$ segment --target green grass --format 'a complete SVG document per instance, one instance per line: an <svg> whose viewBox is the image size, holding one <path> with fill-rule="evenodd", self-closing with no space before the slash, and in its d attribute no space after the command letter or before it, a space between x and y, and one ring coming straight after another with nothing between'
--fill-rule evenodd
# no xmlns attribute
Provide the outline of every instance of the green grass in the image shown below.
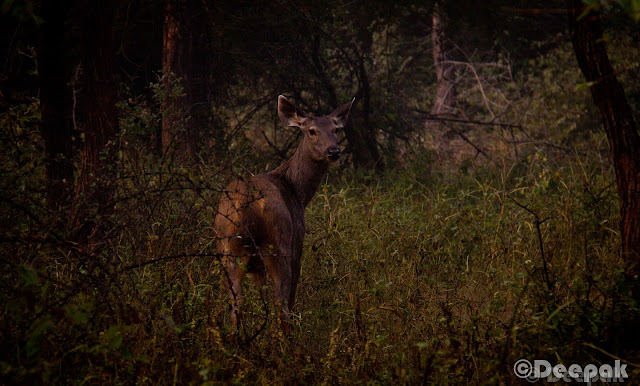
<svg viewBox="0 0 640 386"><path fill-rule="evenodd" d="M547 154L536 150L516 161L506 159L501 168L472 161L459 169L435 166L430 154L410 155L402 166L377 174L334 167L306 211L307 228L301 277L290 337L281 335L272 301L263 302L257 289L246 283L247 297L241 331L231 328L212 227L220 190L230 177L228 168L203 165L179 167L168 156L159 160L147 152L145 143L131 139L120 154L114 214L96 219L102 229L86 249L73 243L72 233L63 226L67 208L51 212L45 203L43 160L33 154L44 154L36 126L37 103L23 111L12 111L20 119L15 143L4 147L3 172L0 182L1 259L0 288L0 381L7 383L374 383L459 383L514 383L512 365L519 359L545 359L552 363L611 363L617 357L637 363L638 353L621 339L620 331L629 331L629 315L638 314L637 305L627 297L619 250L617 195L613 172L606 156L606 143L597 134L573 154ZM247 173L236 160L233 173Z"/></svg>
<svg viewBox="0 0 640 386"><path fill-rule="evenodd" d="M0 170L0 383L122 384L283 383L320 384L517 383L512 368L517 359L547 359L550 363L611 364L617 358L640 364L638 349L625 340L624 332L637 330L638 305L628 297L620 255L617 192L606 139L586 88L577 86L583 82L570 44L565 42L505 80L501 67L485 66L481 73L491 98L510 100L499 121L521 125L514 134L505 128L461 127L470 141L486 150L494 165L460 139L441 133L455 162L424 150L438 147L438 132L424 132L424 123L407 114L407 104L431 106L434 86L405 75L389 86L373 74L372 87L385 91L373 99L372 112L378 115L378 137L388 170L381 174L334 167L308 208L302 272L290 337L280 333L272 300L264 303L247 279L243 326L239 333L229 326L228 297L222 285L212 226L219 194L231 175L263 170L277 159L253 137L253 126L273 122L275 111L259 112L241 129L226 127L235 120L225 106L218 107L215 139L203 145L203 163L181 167L168 156L155 155L148 147L160 127L162 84L150 85L154 99L132 96L121 100L116 202L113 215L95 219L101 230L87 248L73 243L73 232L65 227L69 207L56 211L48 209L38 101L9 107L0 117ZM611 51L633 108L639 104L632 80L637 72L632 39L615 37ZM479 121L494 121L477 93L475 76L458 96ZM638 379L638 367L629 367L632 382ZM408 136L408 142L395 139L388 131ZM404 90L402 96L389 98L393 90ZM521 139L522 144L509 144L508 139Z"/></svg>
<svg viewBox="0 0 640 386"><path fill-rule="evenodd" d="M0 372L6 381L153 383L270 383L274 382L327 383L465 382L484 383L514 382L512 366L519 358L546 359L553 363L614 363L603 351L631 356L615 338L625 313L635 307L625 296L617 233L617 199L612 172L607 162L596 156L575 157L558 165L535 153L508 170L480 166L461 172L409 167L372 177L334 170L308 208L303 265L291 335L285 338L278 328L272 302L264 303L249 282L244 324L238 335L229 327L226 291L220 285L220 266L215 256L212 226L218 189L224 179L219 170L201 167L173 169L168 164L152 168L128 166L120 181L116 211L106 222L111 229L92 251L72 253L55 241L30 242L52 238L56 231L46 226L51 219L35 222L15 207L9 207L3 219L16 243L3 243L1 317L3 345L8 348L0 359ZM125 267L165 257L181 255L136 268ZM42 201L23 205L42 207Z"/></svg>

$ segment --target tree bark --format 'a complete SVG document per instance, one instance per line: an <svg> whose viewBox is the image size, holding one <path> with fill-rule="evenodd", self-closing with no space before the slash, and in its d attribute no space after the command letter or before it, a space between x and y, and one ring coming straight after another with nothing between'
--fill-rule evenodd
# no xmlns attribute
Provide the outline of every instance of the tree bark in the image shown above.
<svg viewBox="0 0 640 386"><path fill-rule="evenodd" d="M568 0L569 31L578 63L590 87L593 101L599 110L608 139L616 176L620 207L620 217L621 243L627 277L630 281L635 299L640 301L640 287L638 278L640 267L640 137L622 86L618 81L608 57L603 39L600 15L593 11L580 18L584 10L584 5L581 0Z"/></svg>
<svg viewBox="0 0 640 386"><path fill-rule="evenodd" d="M360 87L357 97L361 98L361 102L362 127L353 127L355 144L356 151L354 151L354 158L357 165L369 168L381 169L383 165L380 162L380 155L373 125L371 121L371 89L365 62L365 53L361 53L358 58Z"/></svg>
<svg viewBox="0 0 640 386"><path fill-rule="evenodd" d="M319 35L315 34L311 40L312 42L311 59L316 71L316 74L321 85L324 88L328 98L329 105L333 108L337 107L339 103L336 90L331 81L325 69L321 56L321 40Z"/></svg>
<svg viewBox="0 0 640 386"><path fill-rule="evenodd" d="M355 55L355 61L351 62L358 77L359 84L355 102L359 107L351 117L348 124L343 128L348 144L346 152L351 152L353 156L353 161L356 167L381 169L380 155L374 129L371 123L370 115L371 107L371 89L366 67L367 58L370 53L372 41L371 34L368 30L368 17L362 17L358 23L358 44L351 45ZM326 71L322 60L321 43L320 36L314 34L311 45L311 59L318 79L328 98L329 105L334 109L341 103L338 99L337 92ZM357 8L353 8L354 15L362 12ZM359 121L363 121L361 125L357 125Z"/></svg>
<svg viewBox="0 0 640 386"><path fill-rule="evenodd" d="M47 201L49 207L55 210L70 203L74 184L74 176L72 152L71 91L67 84L69 80L70 70L65 24L69 10L67 2L58 2L51 0L43 0L41 12L45 22L41 25L38 52L38 71L40 83L41 134L44 141L46 155Z"/></svg>
<svg viewBox="0 0 640 386"><path fill-rule="evenodd" d="M113 210L114 181L116 176L115 154L117 149L116 136L118 129L117 92L114 68L115 51L113 39L112 25L114 14L113 5L106 1L80 0L79 4L84 14L81 22L82 38L82 71L84 88L82 106L84 134L84 144L82 152L82 167L77 189L74 213L74 224L83 228L83 235L78 236L81 240L94 230L93 212L88 208L95 208L98 216L108 216Z"/></svg>
<svg viewBox="0 0 640 386"><path fill-rule="evenodd" d="M436 0L432 16L432 30L431 34L432 40L432 49L437 86L436 97L431 113L435 115L449 114L454 111L456 100L456 89L454 79L454 68L451 64L446 62L446 57L447 47L444 32L444 27L441 16L440 2Z"/></svg>
<svg viewBox="0 0 640 386"><path fill-rule="evenodd" d="M193 158L195 151L195 142L192 134L188 128L184 119L190 106L190 94L192 42L192 37L190 31L188 16L189 5L187 0L166 0L166 10L163 37L163 46L162 55L163 59L162 70L164 77L165 90L161 128L161 134L163 150L167 151L174 147L178 159L187 160ZM180 85L183 87L183 93L178 96L175 92L175 87ZM175 83L179 80L179 84Z"/></svg>
<svg viewBox="0 0 640 386"><path fill-rule="evenodd" d="M362 16L358 19L357 26L357 35L359 46L354 49L357 58L357 71L359 84L359 88L356 97L359 103L362 124L359 127L352 118L354 124L345 128L345 133L350 144L353 144L353 151L355 164L360 167L382 169L381 159L378 145L376 137L376 130L371 120L371 87L367 67L371 53L371 49L373 41L369 26L374 17L370 14L371 10L365 7L358 13Z"/></svg>

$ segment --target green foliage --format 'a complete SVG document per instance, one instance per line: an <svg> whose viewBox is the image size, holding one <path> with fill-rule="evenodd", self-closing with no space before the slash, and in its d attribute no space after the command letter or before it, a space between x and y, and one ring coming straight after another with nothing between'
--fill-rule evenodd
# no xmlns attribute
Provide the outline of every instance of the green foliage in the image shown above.
<svg viewBox="0 0 640 386"><path fill-rule="evenodd" d="M37 25L44 23L42 17L36 14L35 9L35 5L34 1L28 0L17 1L13 0L3 0L0 6L0 13L3 15L9 15L14 18L18 19L21 22L29 21L34 23Z"/></svg>
<svg viewBox="0 0 640 386"><path fill-rule="evenodd" d="M636 0L617 0L613 1L593 0L583 0L586 6L587 6L583 14L583 15L587 15L591 10L603 10L606 12L611 12L615 6L619 7L622 11L628 15L632 20L636 22L640 21L640 1Z"/></svg>
<svg viewBox="0 0 640 386"><path fill-rule="evenodd" d="M457 171L438 168L426 154L385 175L333 169L307 211L307 236L292 335L283 337L272 302L262 302L259 289L248 286L244 323L238 332L229 328L227 295L220 283L220 266L215 256L212 222L219 192L227 175L217 168L180 166L134 145L123 147L114 214L103 220L111 236L97 240L91 251L70 251L50 228L56 215L41 208L36 190L16 191L13 201L41 214L37 222L3 202L5 233L14 242L4 243L0 323L5 350L0 358L2 377L8 382L39 382L280 383L415 383L425 379L436 383L479 382L513 382L511 366L520 357L577 363L613 360L598 350L614 351L616 331L636 306L625 297L616 225L618 216L613 172L597 147L558 164L541 150L502 170L489 166ZM32 186L43 178L42 172L19 175L10 186ZM136 129L124 131L120 140L135 144ZM139 116L154 116L139 110Z"/></svg>
<svg viewBox="0 0 640 386"><path fill-rule="evenodd" d="M429 139L449 140L430 133L412 109L432 105L434 90L427 26L417 33L406 22L409 17L428 18L430 10L422 4L400 9L374 3L364 23L356 17L364 4L335 2L288 8L270 1L261 9L250 3L227 3L228 21L213 23L236 44L227 53L231 68L244 68L225 79L205 125L184 111L178 125L201 132L200 163L176 163L172 148L164 151L158 145L163 102L178 99L186 93L173 74L142 90L120 89L120 126L114 185L113 212L95 218L96 230L85 245L77 242L66 211L47 208L43 144L38 133L39 103L13 105L0 115L0 224L0 381L4 383L372 383L513 383L512 363L523 357L568 363L612 362L607 351L637 364L637 352L619 341L619 330L629 329L627 316L640 312L628 295L620 258L617 197L607 144L569 44L554 36L531 48L543 53L518 64L514 75L508 53L482 52L465 57L464 70L457 71L459 107L479 122L513 122L513 126L452 126L490 154L482 157L466 142L451 151L458 162L450 165ZM300 130L281 128L274 110L275 92L292 93L304 109L327 112L332 87L339 101L351 98L362 86L361 58L371 87L370 118L388 165L386 172L350 169L348 163L335 166L307 210L307 232L291 336L282 336L272 301L262 301L259 289L247 284L243 324L233 331L212 226L220 193L230 178L271 169L294 148ZM610 32L607 43L634 109L640 105L637 81L639 56L632 38ZM320 68L312 62L315 35ZM372 37L365 55L362 34ZM331 75L330 85L320 79L322 71ZM251 37L264 35L271 37L262 43Z"/></svg>

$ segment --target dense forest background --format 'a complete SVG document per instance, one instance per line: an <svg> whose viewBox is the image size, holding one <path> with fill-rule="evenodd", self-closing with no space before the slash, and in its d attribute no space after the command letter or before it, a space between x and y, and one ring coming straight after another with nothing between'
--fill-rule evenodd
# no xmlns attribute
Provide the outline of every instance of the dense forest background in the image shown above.
<svg viewBox="0 0 640 386"><path fill-rule="evenodd" d="M485 1L481 2L291 1L128 0L108 1L3 0L0 5L0 289L0 380L4 383L350 383L433 382L516 383L512 365L520 358L570 364L609 364L622 359L633 379L639 377L640 145L636 123L640 117L640 4L636 1ZM282 126L275 110L279 93L306 111L321 115L356 97L341 145L346 155L334 166L309 207L301 281L290 336L279 331L272 303L261 301L258 289L247 287L246 319L237 332L231 328L212 227L220 192L232 178L271 170L294 153L301 130Z"/></svg>

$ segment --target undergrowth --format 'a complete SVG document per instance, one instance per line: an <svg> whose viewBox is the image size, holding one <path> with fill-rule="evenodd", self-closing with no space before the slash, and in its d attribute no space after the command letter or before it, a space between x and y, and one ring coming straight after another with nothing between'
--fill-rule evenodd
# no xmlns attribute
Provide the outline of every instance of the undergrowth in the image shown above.
<svg viewBox="0 0 640 386"><path fill-rule="evenodd" d="M154 159L131 148L122 157L114 213L104 220L104 235L91 250L76 248L58 226L60 214L47 211L41 190L42 172L35 161L19 164L21 152L38 148L37 134L29 131L20 134L26 143L12 150L15 162L2 179L2 291L0 295L0 373L4 382L108 383L396 383L441 382L514 383L512 366L519 358L546 359L553 363L612 363L617 356L633 361L634 351L625 350L618 333L624 314L637 309L626 296L619 247L617 200L612 169L601 153L576 154L557 164L538 151L503 169L479 166L457 171L440 170L426 161L373 176L334 169L308 208L303 264L291 336L281 335L271 301L262 302L258 290L249 285L244 322L238 332L229 327L227 293L222 287L212 228L218 193L229 176L227 168L175 167L173 162Z"/></svg>

